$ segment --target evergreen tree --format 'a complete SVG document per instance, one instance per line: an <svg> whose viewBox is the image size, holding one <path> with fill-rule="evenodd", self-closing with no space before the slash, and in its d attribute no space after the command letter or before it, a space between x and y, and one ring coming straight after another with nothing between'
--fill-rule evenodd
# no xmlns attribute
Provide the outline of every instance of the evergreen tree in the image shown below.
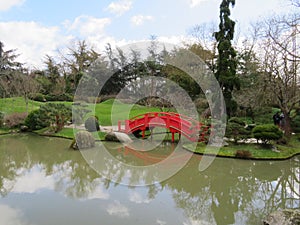
<svg viewBox="0 0 300 225"><path fill-rule="evenodd" d="M226 106L227 113L229 117L235 112L237 108L237 102L233 99L232 92L235 88L239 89L240 83L239 79L236 74L237 63L236 56L237 55L235 50L232 46L231 42L234 36L234 32L235 22L230 19L230 5L235 6L235 0L222 0L220 7L220 18L219 31L215 33L215 37L218 44L217 47L218 51L217 68L215 76L219 82L221 89L223 93Z"/></svg>

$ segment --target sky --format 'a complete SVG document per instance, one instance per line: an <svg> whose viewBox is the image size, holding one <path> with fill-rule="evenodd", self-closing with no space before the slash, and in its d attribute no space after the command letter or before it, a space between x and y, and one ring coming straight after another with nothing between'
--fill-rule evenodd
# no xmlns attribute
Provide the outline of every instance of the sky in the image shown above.
<svg viewBox="0 0 300 225"><path fill-rule="evenodd" d="M40 68L46 55L56 56L61 49L74 45L79 40L85 40L98 51L102 51L108 42L113 46L122 46L126 44L150 39L153 35L160 41L178 44L189 38L191 29L196 25L206 23L219 22L219 6L222 0L118 0L114 1L102 0L0 0L0 41L4 43L4 50L16 49L16 53L21 55L17 59L30 68ZM231 18L236 22L239 32L246 32L250 23L276 13L285 13L291 11L290 0L236 0L236 4L231 10Z"/></svg>

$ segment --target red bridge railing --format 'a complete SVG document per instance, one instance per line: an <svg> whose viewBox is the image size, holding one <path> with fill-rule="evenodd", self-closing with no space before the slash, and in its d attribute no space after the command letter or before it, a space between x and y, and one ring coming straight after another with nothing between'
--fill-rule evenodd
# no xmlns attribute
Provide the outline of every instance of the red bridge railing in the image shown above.
<svg viewBox="0 0 300 225"><path fill-rule="evenodd" d="M209 135L209 131L210 127L194 119L184 115L176 113L164 112L150 112L148 113L139 115L128 120L118 122L118 131L130 134L137 132L142 132L142 137L145 138L145 131L152 128L157 127L163 127L168 128L172 135L172 143L175 139L175 134L183 135L190 140L196 142L201 142L206 141Z"/></svg>

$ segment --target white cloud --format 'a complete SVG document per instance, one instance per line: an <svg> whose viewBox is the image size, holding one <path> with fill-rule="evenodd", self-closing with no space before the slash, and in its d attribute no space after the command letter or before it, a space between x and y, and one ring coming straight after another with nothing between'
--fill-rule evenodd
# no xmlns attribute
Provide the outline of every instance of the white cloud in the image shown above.
<svg viewBox="0 0 300 225"><path fill-rule="evenodd" d="M138 26L142 25L145 21L149 21L153 20L153 17L151 16L139 15L135 15L137 16L133 16L131 19L131 23L136 26Z"/></svg>
<svg viewBox="0 0 300 225"><path fill-rule="evenodd" d="M24 0L0 0L0 11L6 11L15 6L19 6L23 4L26 1Z"/></svg>
<svg viewBox="0 0 300 225"><path fill-rule="evenodd" d="M186 220L183 224L184 225L212 225L216 223L214 223L205 221L201 220L202 221L198 220L195 220L191 218L189 218L187 222Z"/></svg>
<svg viewBox="0 0 300 225"><path fill-rule="evenodd" d="M143 198L143 197L140 193L136 192L131 192L129 195L129 200L133 202L138 204L145 203L150 203L151 201L150 199L146 198L147 199Z"/></svg>
<svg viewBox="0 0 300 225"><path fill-rule="evenodd" d="M166 225L167 223L167 222L157 219L156 222L158 225Z"/></svg>
<svg viewBox="0 0 300 225"><path fill-rule="evenodd" d="M39 24L35 22L15 22L0 22L0 34L1 40L5 46L5 50L13 49L17 50L16 54L21 54L17 60L23 63L26 63L27 66L35 66L39 67L42 63L43 57L47 54L53 55L52 53L57 50L60 45L64 45L68 41L68 37L64 37L59 33L60 31L59 27L46 27Z"/></svg>
<svg viewBox="0 0 300 225"><path fill-rule="evenodd" d="M92 35L96 36L99 35L103 35L104 31L104 28L112 22L109 18L97 18L89 16L83 15L78 17L72 22L68 21L63 22L66 28L67 28L69 32L74 31L79 31L80 34L84 37L86 37Z"/></svg>
<svg viewBox="0 0 300 225"><path fill-rule="evenodd" d="M109 205L107 209L107 211L110 215L114 216L118 216L123 218L124 217L129 217L129 209L123 205L118 201L114 201L114 203Z"/></svg>
<svg viewBox="0 0 300 225"><path fill-rule="evenodd" d="M86 199L90 200L93 199L109 199L109 195L110 196L108 192L105 192L101 186L97 186L97 187L93 192L89 193Z"/></svg>
<svg viewBox="0 0 300 225"><path fill-rule="evenodd" d="M106 26L107 26L111 23L111 19L107 18L97 18L83 15L83 16L76 17L74 21L66 21L63 23L68 33L74 35L72 36L79 37L80 35L80 39L83 39L91 46L97 51L102 51L104 50L107 43L112 43L110 44L117 43L116 42L115 38L108 36L105 31Z"/></svg>
<svg viewBox="0 0 300 225"><path fill-rule="evenodd" d="M206 1L209 1L207 0L189 0L189 5L191 8L195 8L196 7L202 3Z"/></svg>
<svg viewBox="0 0 300 225"><path fill-rule="evenodd" d="M114 2L110 3L108 7L107 8L108 11L118 16L120 16L124 14L125 12L129 11L132 7L132 1L130 0L120 0L122 1Z"/></svg>
<svg viewBox="0 0 300 225"><path fill-rule="evenodd" d="M167 222L157 219L156 221L158 225L166 225L167 223Z"/></svg>
<svg viewBox="0 0 300 225"><path fill-rule="evenodd" d="M21 170L17 172L21 175L15 182L11 191L11 192L16 193L36 193L38 190L45 189L53 190L55 182L53 176L47 176L45 171L40 168L39 166L34 166L31 170L27 171L23 171Z"/></svg>
<svg viewBox="0 0 300 225"><path fill-rule="evenodd" d="M22 225L27 224L26 222L22 222L23 220L23 218L21 218L23 214L20 210L12 208L6 205L0 205L0 210L1 214L0 221L0 225Z"/></svg>

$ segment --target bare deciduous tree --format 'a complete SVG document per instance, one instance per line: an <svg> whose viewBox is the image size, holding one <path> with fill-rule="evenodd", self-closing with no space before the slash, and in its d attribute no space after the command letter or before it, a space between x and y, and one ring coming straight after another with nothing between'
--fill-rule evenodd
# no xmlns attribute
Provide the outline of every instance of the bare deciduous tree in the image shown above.
<svg viewBox="0 0 300 225"><path fill-rule="evenodd" d="M300 100L299 77L300 56L298 54L299 50L296 41L299 36L299 25L300 19L299 15L291 15L287 16L274 17L264 21L260 24L261 30L261 36L262 40L260 44L260 49L262 65L262 71L264 75L264 82L268 85L265 85L273 95L271 97L274 102L280 108L283 113L285 118L283 128L287 135L291 134L290 120L290 112Z"/></svg>

